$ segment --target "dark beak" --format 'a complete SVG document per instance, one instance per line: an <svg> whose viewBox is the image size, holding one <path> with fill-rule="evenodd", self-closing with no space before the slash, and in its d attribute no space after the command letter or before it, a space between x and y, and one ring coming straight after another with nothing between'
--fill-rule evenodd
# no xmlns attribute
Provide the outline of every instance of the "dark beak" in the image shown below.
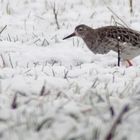
<svg viewBox="0 0 140 140"><path fill-rule="evenodd" d="M74 36L76 36L75 32L74 32L68 36L62 39L64 40L70 38Z"/></svg>

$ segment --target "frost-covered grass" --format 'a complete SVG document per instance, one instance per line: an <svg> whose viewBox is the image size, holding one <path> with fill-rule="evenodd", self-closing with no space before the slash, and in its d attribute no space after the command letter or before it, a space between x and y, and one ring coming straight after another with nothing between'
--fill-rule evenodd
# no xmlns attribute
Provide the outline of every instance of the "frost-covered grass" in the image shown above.
<svg viewBox="0 0 140 140"><path fill-rule="evenodd" d="M115 140L140 140L140 110L139 105L140 95L140 57L134 58L134 67L125 68L124 66L116 67L117 61L117 54L112 51L105 55L95 54L89 51L84 43L79 38L75 38L63 41L62 38L72 32L75 26L82 23L86 24L95 28L98 27L113 24L112 18L112 14L107 8L108 5L126 24L132 28L140 31L140 11L139 6L140 2L138 0L134 1L134 14L130 13L130 9L128 0L120 0L114 1L108 0L104 2L100 0L24 0L0 0L0 30L7 24L7 27L0 36L0 124L0 140L39 140L104 140L111 131L113 134L112 125L115 131L113 135ZM124 106L129 106L129 110L120 114ZM57 16L57 20L54 14L54 9ZM119 120L115 125L115 122L118 118ZM116 21L121 22L115 17Z"/></svg>

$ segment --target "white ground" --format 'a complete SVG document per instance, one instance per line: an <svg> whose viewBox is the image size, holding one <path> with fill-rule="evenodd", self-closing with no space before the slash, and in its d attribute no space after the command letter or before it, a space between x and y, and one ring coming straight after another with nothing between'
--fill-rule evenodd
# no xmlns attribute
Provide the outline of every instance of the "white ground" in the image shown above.
<svg viewBox="0 0 140 140"><path fill-rule="evenodd" d="M112 51L105 55L94 54L88 50L82 40L75 38L63 41L62 38L73 32L75 26L82 23L86 24L93 27L98 27L112 24L111 19L112 14L107 8L108 5L129 27L140 31L140 17L139 0L134 0L134 13L130 14L128 0L106 0L105 3L100 0L27 0L0 0L0 30L7 24L7 27L0 36L0 124L0 139L3 140L87 140L104 140L116 118L122 109L128 103L130 107L130 111L123 116L121 124L117 125L115 133L115 140L139 140L140 138L140 81L140 56L134 59L135 66L128 68L123 66L119 68L114 66L117 62L117 54ZM53 10L54 4L58 13L58 20L60 28L58 31L54 18ZM112 119L109 108L111 106L114 108L115 114ZM13 110L14 97L17 106ZM120 22L115 16L116 21Z"/></svg>

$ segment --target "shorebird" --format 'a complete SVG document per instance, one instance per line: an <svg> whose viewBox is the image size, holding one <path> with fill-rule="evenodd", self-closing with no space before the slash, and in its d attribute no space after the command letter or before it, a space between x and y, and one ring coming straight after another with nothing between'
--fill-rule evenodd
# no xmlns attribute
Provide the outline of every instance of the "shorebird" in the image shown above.
<svg viewBox="0 0 140 140"><path fill-rule="evenodd" d="M123 60L128 62L129 66L133 65L132 64L130 60L139 55L140 55L140 34L138 31L132 30L133 29L117 26L106 26L95 29L83 24L81 24L76 27L74 32L63 39L64 40L72 37L77 36L83 39L83 40L87 46L92 52L96 54L96 53L103 54L107 53L111 50L116 51L117 53L118 49L117 44L119 40L119 43L121 55L121 56Z"/></svg>

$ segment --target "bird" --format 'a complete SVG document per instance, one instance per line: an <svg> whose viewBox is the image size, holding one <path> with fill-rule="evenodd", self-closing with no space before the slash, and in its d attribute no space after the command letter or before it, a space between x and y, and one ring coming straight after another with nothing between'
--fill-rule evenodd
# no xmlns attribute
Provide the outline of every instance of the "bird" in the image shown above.
<svg viewBox="0 0 140 140"><path fill-rule="evenodd" d="M74 32L71 34L63 38L63 40L76 36L82 38L85 43L91 52L92 51L95 55L96 53L100 54L104 54L108 53L111 50L118 52L118 48L117 45L119 41L119 47L121 54L121 58L125 61L127 61L129 66L131 66L133 65L131 61L133 58L139 55L140 55L140 32L137 31L126 27L118 26L105 26L97 28L94 29L86 25L82 24L81 24L77 26L76 25Z"/></svg>

